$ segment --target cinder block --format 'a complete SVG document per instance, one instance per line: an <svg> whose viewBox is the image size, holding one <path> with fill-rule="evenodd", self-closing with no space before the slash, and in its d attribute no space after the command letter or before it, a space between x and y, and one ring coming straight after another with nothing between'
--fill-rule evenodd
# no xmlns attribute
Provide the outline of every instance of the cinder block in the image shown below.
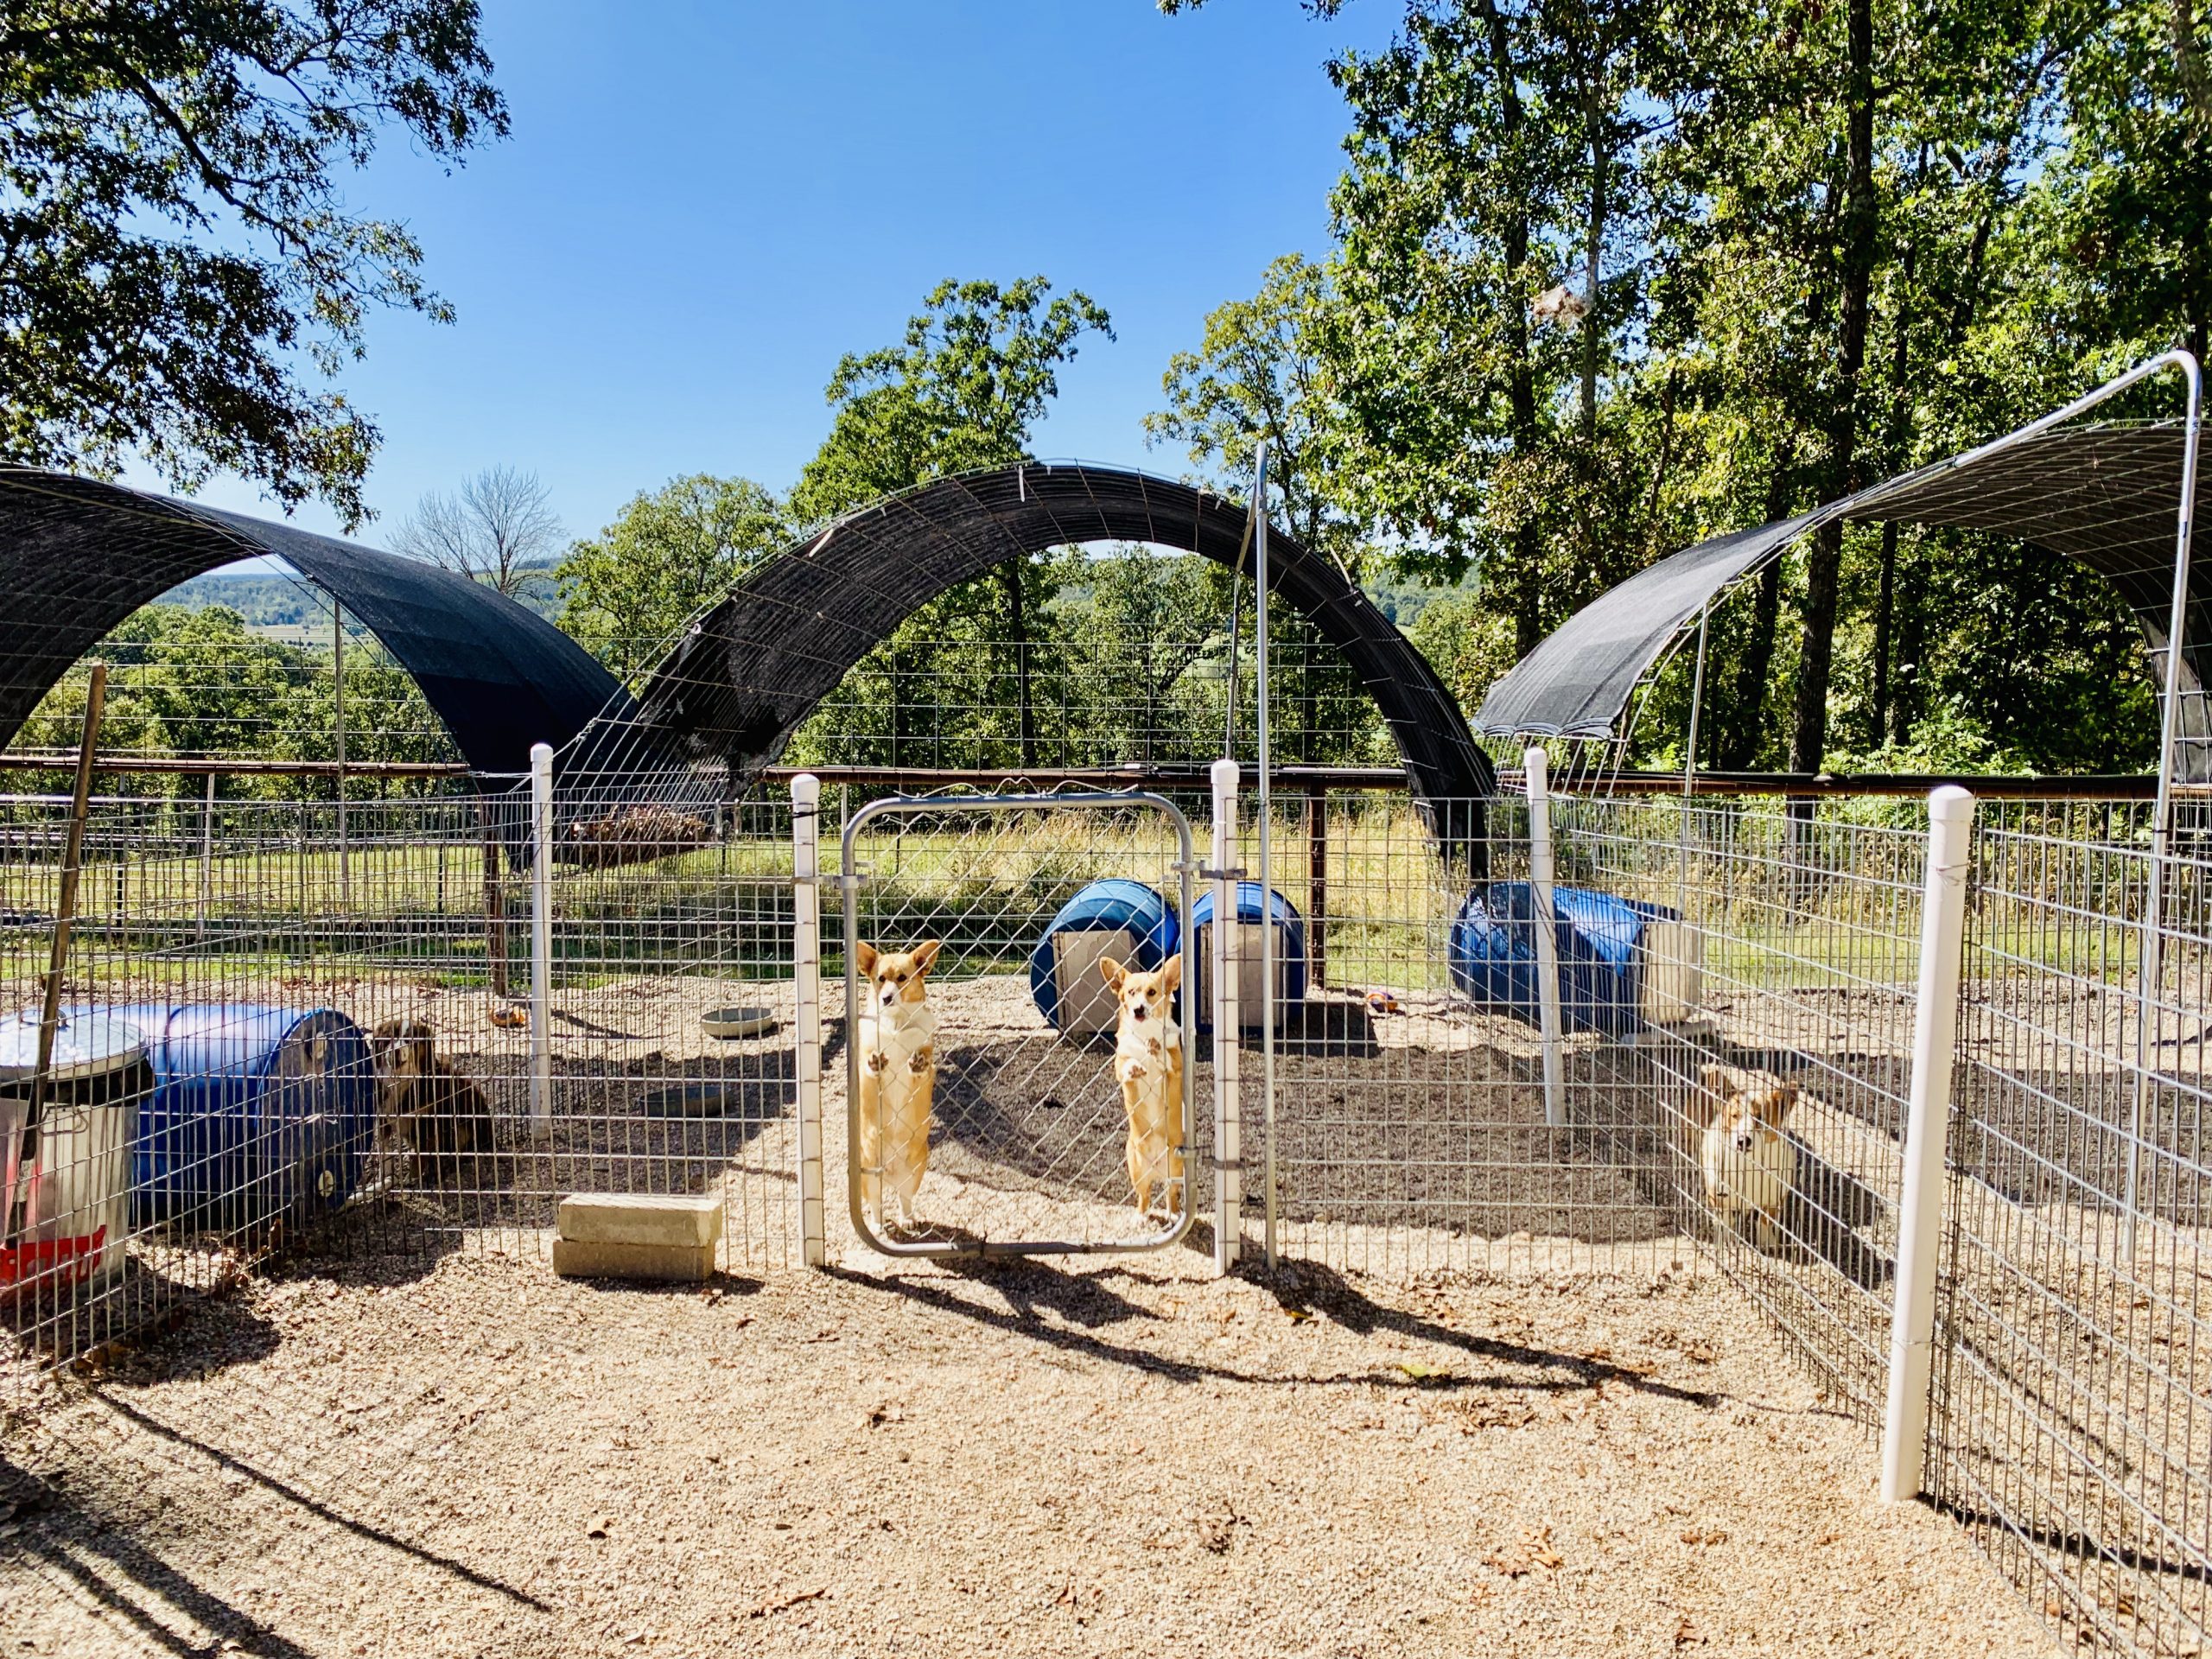
<svg viewBox="0 0 2212 1659"><path fill-rule="evenodd" d="M675 1247L711 1246L719 1239L723 1225L723 1205L718 1196L586 1193L563 1198L557 1210L557 1237L572 1242Z"/></svg>
<svg viewBox="0 0 2212 1659"><path fill-rule="evenodd" d="M714 1245L677 1245L588 1242L556 1238L553 1244L552 1261L555 1274L563 1277L693 1282L709 1280L715 1270Z"/></svg>

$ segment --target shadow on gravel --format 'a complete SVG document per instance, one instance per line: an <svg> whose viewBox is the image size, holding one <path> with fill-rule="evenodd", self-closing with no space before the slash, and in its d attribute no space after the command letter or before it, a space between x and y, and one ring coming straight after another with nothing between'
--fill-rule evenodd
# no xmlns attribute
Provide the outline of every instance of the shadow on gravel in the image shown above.
<svg viewBox="0 0 2212 1659"><path fill-rule="evenodd" d="M309 1652L179 1572L135 1538L111 1517L84 1507L54 1485L0 1458L0 1510L9 1523L0 1536L0 1562L68 1581L82 1597L132 1628L151 1647L185 1656L216 1651L190 1641L156 1611L165 1605L212 1633L224 1651L242 1651L271 1659L308 1659Z"/></svg>
<svg viewBox="0 0 2212 1659"><path fill-rule="evenodd" d="M1681 1389L1610 1359L1535 1347L1466 1332L1375 1302L1333 1272L1301 1264L1295 1277L1268 1287L1287 1313L1319 1314L1360 1336L1382 1331L1448 1346L1480 1359L1535 1370L1540 1376L1416 1374L1397 1367L1298 1376L1255 1372L1158 1353L1096 1334L1109 1325L1162 1318L1100 1282L1116 1268L1074 1274L1033 1259L1014 1262L940 1263L954 1278L990 1286L1003 1300L1003 1306L976 1300L935 1278L876 1274L836 1268L824 1270L850 1285L903 1297L913 1303L1100 1361L1178 1382L1216 1381L1271 1386L1365 1386L1433 1391L1501 1389L1561 1394L1613 1384L1710 1410L1728 1398L1723 1392ZM1041 1317L1047 1309L1065 1323Z"/></svg>
<svg viewBox="0 0 2212 1659"><path fill-rule="evenodd" d="M96 1392L105 1404L140 1430L199 1453L224 1469L234 1471L315 1517L535 1611L551 1614L551 1605L461 1561L423 1547L345 1514L219 1447L186 1433L103 1389ZM288 1646L283 1652L300 1651Z"/></svg>

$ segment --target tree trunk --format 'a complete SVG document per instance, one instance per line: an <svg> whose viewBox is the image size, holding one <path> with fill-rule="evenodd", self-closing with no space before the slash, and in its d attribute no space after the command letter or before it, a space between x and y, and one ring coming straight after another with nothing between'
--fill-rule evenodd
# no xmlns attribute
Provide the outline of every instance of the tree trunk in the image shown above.
<svg viewBox="0 0 2212 1659"><path fill-rule="evenodd" d="M1529 251L1530 231L1526 213L1510 213L1501 228L1508 290L1503 320L1510 367L1507 378L1509 435L1516 456L1531 456L1539 444L1538 413L1527 304L1521 289ZM1543 637L1541 574L1542 540L1541 525L1524 522L1514 537L1516 658L1526 658ZM1510 152L1518 138L1523 118L1509 26L1494 0L1478 0L1486 29L1491 70L1498 87L1503 146Z"/></svg>
<svg viewBox="0 0 2212 1659"><path fill-rule="evenodd" d="M1844 207L1840 304L1839 385L1831 422L1826 493L1830 499L1849 493L1855 480L1858 391L1867 334L1878 227L1873 168L1873 48L1871 0L1850 0L1848 13L1847 138L1849 175ZM1821 766L1827 731L1827 698L1832 670L1842 543L1842 525L1833 522L1815 532L1808 555L1804 638L1790 753L1791 770L1816 773Z"/></svg>
<svg viewBox="0 0 2212 1659"><path fill-rule="evenodd" d="M1604 337L1599 308L1602 246L1608 211L1609 148L1605 140L1604 111L1595 86L1589 89L1588 127L1591 168L1590 208L1586 242L1586 313L1582 320L1580 408L1582 432L1586 445L1585 467L1593 467L1598 410L1598 378Z"/></svg>
<svg viewBox="0 0 2212 1659"><path fill-rule="evenodd" d="M1719 766L1726 770L1749 770L1758 759L1779 616L1783 572L1781 556L1771 557L1760 573L1754 597L1751 637L1735 677L1725 746L1717 737L1715 753ZM1786 516L1796 494L1794 450L1786 450L1776 461L1765 506L1764 522L1774 522Z"/></svg>
<svg viewBox="0 0 2212 1659"><path fill-rule="evenodd" d="M1872 677L1869 727L1873 747L1880 747L1887 730L1891 684L1891 641L1893 626L1898 527L1895 520L1885 520L1882 526L1878 588L1872 643Z"/></svg>

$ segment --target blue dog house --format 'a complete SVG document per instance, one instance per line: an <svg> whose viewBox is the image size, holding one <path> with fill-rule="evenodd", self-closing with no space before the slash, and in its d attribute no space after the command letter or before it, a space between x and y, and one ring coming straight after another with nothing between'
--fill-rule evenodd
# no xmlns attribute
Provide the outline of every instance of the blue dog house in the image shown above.
<svg viewBox="0 0 2212 1659"><path fill-rule="evenodd" d="M1686 1005L1695 1001L1694 988L1685 993L1679 969L1694 951L1694 936L1680 928L1679 913L1669 908L1583 889L1558 886L1553 889L1562 1028L1623 1035L1639 1030L1652 1018L1655 1001ZM1528 881L1498 881L1471 892L1456 918L1448 944L1452 983L1479 1007L1538 1025L1540 1012L1534 891ZM1666 988L1653 984L1654 936L1667 931Z"/></svg>
<svg viewBox="0 0 2212 1659"><path fill-rule="evenodd" d="M1113 878L1090 882L1063 906L1046 929L1029 960L1033 1000L1042 1016L1065 1034L1087 1035L1114 1028L1118 1005L1105 983L1097 964L1109 957L1145 972L1158 969L1180 946L1180 927L1175 911L1155 889L1133 880Z"/></svg>
<svg viewBox="0 0 2212 1659"><path fill-rule="evenodd" d="M1257 881L1243 881L1236 888L1236 935L1232 946L1238 968L1239 1019L1243 1027L1256 1028L1263 1024L1264 995L1259 928L1270 924L1275 931L1273 949L1276 975L1275 1006L1304 1000L1307 990L1307 960L1304 925L1297 908L1280 892L1266 892ZM1200 1029L1211 1029L1213 950L1211 934L1216 906L1214 889L1210 887L1192 903L1192 925L1196 936L1199 991L1195 1019Z"/></svg>
<svg viewBox="0 0 2212 1659"><path fill-rule="evenodd" d="M151 1005L118 1008L113 1014L144 1033L156 1087L140 1112L133 1198L137 1218L226 1226L283 1214L298 1216L338 1209L354 1192L373 1132L376 1084L371 1046L358 1024L338 1011L237 1004Z"/></svg>

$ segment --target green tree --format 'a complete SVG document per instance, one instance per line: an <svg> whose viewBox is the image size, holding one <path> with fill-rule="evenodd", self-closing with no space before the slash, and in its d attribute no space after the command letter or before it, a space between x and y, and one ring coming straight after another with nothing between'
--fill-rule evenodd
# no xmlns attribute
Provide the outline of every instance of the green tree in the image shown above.
<svg viewBox="0 0 2212 1659"><path fill-rule="evenodd" d="M378 433L340 393L309 384L362 352L366 314L389 305L446 319L448 308L421 279L422 251L402 225L359 214L345 202L341 175L366 163L386 128L447 165L508 128L505 106L490 80L475 0L167 0L132 5L5 0L0 7L0 456L16 462L113 469L135 451L186 488L221 467L253 478L289 505L319 493L351 524L366 516L359 492Z"/></svg>
<svg viewBox="0 0 2212 1659"><path fill-rule="evenodd" d="M1112 335L1108 313L1079 290L1056 297L1041 275L1004 285L984 281L940 283L909 321L901 345L842 359L826 389L836 414L831 431L793 493L793 509L807 520L827 518L938 477L1027 459L1029 435L1058 391L1059 370L1076 357L1085 334ZM971 624L1005 645L1014 670L1011 703L1015 711L1020 764L1039 765L1038 689L1033 652L1035 613L1049 597L1050 562L1037 558L1008 559L988 581L997 591L991 600L965 591L947 595L909 620L889 649L900 652L930 639L963 637Z"/></svg>
<svg viewBox="0 0 2212 1659"><path fill-rule="evenodd" d="M1179 443L1208 485L1239 499L1249 488L1258 443L1268 442L1274 513L1302 543L1332 558L1357 581L1366 549L1363 525L1340 511L1326 489L1325 455L1332 404L1318 334L1330 300L1325 271L1294 254L1273 261L1253 299L1227 302L1207 315L1198 351L1175 353L1162 379L1167 407L1144 418L1147 444Z"/></svg>
<svg viewBox="0 0 2212 1659"><path fill-rule="evenodd" d="M788 509L773 492L748 480L697 475L674 480L658 492L639 494L596 538L575 543L556 571L563 601L560 624L626 683L634 682L660 661L671 635L693 615L723 595L750 568L789 543L793 530Z"/></svg>

